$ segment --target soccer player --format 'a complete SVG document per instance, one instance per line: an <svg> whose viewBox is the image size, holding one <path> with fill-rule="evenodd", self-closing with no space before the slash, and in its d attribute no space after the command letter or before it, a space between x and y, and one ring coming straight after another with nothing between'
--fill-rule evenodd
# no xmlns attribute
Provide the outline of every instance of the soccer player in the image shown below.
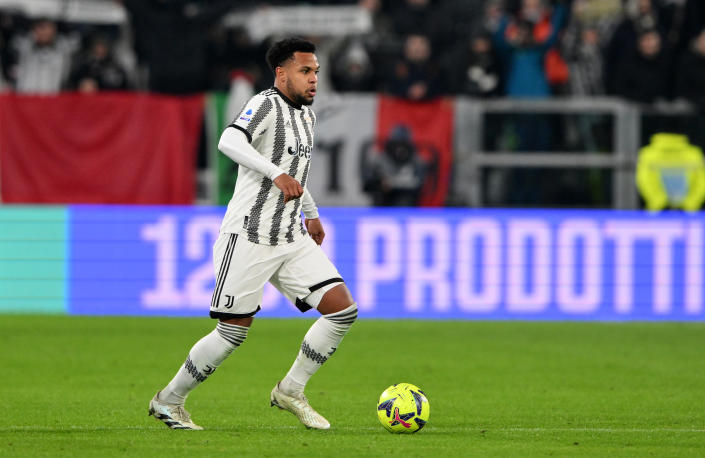
<svg viewBox="0 0 705 458"><path fill-rule="evenodd" d="M274 86L252 97L220 138L219 149L240 165L237 181L214 248L216 280L209 316L219 320L214 330L196 343L173 379L150 402L149 413L173 429L203 429L192 421L184 406L187 395L198 385L207 379L246 338L255 314L259 311L265 283L269 281L303 312L315 307L322 315L306 333L295 361L284 378L275 385L270 394L271 405L293 413L308 428L329 429L330 423L309 405L303 391L311 376L331 357L357 317L357 306L337 270L320 247L325 235L314 200L306 189L313 146L313 134L316 118L310 107L316 94L319 67L313 43L299 38L289 38L273 43L265 56L274 74ZM305 217L305 229L302 221L301 210Z"/></svg>

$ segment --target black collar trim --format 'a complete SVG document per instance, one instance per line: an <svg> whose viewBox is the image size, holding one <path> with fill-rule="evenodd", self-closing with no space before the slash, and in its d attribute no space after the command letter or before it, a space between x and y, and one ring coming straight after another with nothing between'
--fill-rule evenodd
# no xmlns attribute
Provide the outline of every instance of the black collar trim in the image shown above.
<svg viewBox="0 0 705 458"><path fill-rule="evenodd" d="M285 95L277 88L273 86L272 89L277 92L277 93L285 102L291 106L296 109L302 109L302 105L300 104L296 104Z"/></svg>

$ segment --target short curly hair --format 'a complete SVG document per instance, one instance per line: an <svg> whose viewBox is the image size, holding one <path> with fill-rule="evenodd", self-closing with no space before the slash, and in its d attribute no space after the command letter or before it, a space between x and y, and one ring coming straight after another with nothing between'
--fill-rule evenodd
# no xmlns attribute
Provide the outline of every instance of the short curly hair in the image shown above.
<svg viewBox="0 0 705 458"><path fill-rule="evenodd" d="M282 65L287 60L293 58L294 52L300 52L313 53L316 49L315 45L311 42L302 38L296 37L289 37L273 43L269 48L266 54L266 61L273 72L276 73L276 68Z"/></svg>

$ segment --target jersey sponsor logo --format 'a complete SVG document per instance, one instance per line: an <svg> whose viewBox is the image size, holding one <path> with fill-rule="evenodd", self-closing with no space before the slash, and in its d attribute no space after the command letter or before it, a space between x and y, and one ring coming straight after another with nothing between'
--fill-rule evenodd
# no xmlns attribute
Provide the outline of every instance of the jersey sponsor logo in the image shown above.
<svg viewBox="0 0 705 458"><path fill-rule="evenodd" d="M294 156L303 157L309 159L311 156L312 147L308 145L305 145L296 138L296 143L294 147L289 146L288 151L289 154Z"/></svg>

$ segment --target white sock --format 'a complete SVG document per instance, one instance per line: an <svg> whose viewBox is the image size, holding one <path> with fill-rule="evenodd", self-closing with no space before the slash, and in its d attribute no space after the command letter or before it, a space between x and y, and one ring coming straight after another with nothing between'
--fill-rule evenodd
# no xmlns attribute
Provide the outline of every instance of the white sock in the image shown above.
<svg viewBox="0 0 705 458"><path fill-rule="evenodd" d="M335 351L357 317L357 306L354 304L339 312L321 316L311 327L304 338L298 355L290 370L280 384L280 388L289 395L295 395L303 393L305 386L310 378Z"/></svg>
<svg viewBox="0 0 705 458"><path fill-rule="evenodd" d="M159 394L159 400L165 403L183 405L188 394L197 386L208 378L232 352L246 339L249 328L241 326L219 322L213 331L198 341L192 348L186 360L172 380Z"/></svg>

